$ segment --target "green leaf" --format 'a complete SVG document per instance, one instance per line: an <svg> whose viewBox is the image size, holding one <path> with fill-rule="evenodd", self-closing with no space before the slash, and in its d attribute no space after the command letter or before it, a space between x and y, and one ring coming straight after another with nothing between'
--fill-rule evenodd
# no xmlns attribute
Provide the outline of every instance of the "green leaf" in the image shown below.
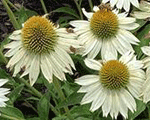
<svg viewBox="0 0 150 120"><path fill-rule="evenodd" d="M48 93L44 95L43 96L39 101L38 106L37 110L38 108L38 113L41 120L48 120L49 112L49 108L50 108L49 104L50 98L50 94Z"/></svg>
<svg viewBox="0 0 150 120"><path fill-rule="evenodd" d="M70 7L62 7L58 8L52 11L53 12L59 12L60 14L60 12L68 14L73 16L77 18L77 19L81 19L80 18L76 12L75 10Z"/></svg>
<svg viewBox="0 0 150 120"><path fill-rule="evenodd" d="M9 96L10 100L8 101L11 102L12 105L20 95L20 94L24 87L24 84L21 84L18 86L12 91L11 92Z"/></svg>
<svg viewBox="0 0 150 120"><path fill-rule="evenodd" d="M36 15L38 14L34 11L27 9L23 7L22 7L18 13L18 11L15 13L17 17L18 15L18 21L21 26L22 26L22 25L28 18L32 16Z"/></svg>
<svg viewBox="0 0 150 120"><path fill-rule="evenodd" d="M77 93L75 92L73 93L63 101L61 102L60 103L57 107L57 108L61 108L67 106L78 104L80 104L81 101L84 95L84 93Z"/></svg>
<svg viewBox="0 0 150 120"><path fill-rule="evenodd" d="M60 117L55 117L51 119L53 120L70 120L66 117L68 116L58 116Z"/></svg>
<svg viewBox="0 0 150 120"><path fill-rule="evenodd" d="M7 57L6 59L3 53L4 45L8 44L10 41L9 36L8 34L2 42L1 41L0 50L0 64L6 63L5 64L7 63Z"/></svg>
<svg viewBox="0 0 150 120"><path fill-rule="evenodd" d="M5 79L11 79L10 73L9 75L5 70L0 68L0 78L5 78L3 79L7 78Z"/></svg>
<svg viewBox="0 0 150 120"><path fill-rule="evenodd" d="M81 76L87 74L98 74L98 72L89 68L85 65L84 61L85 57L84 59L81 55L77 55L71 54L71 56L76 66L77 71L79 72Z"/></svg>
<svg viewBox="0 0 150 120"><path fill-rule="evenodd" d="M38 117L33 117L35 118L29 118L25 120L42 120Z"/></svg>
<svg viewBox="0 0 150 120"><path fill-rule="evenodd" d="M69 96L73 93L75 92L73 91L77 91L79 89L79 85L78 85L75 83L71 83L67 81L63 82L64 84L63 83L62 89L64 90L66 95ZM67 78L67 80L68 80L68 79Z"/></svg>
<svg viewBox="0 0 150 120"><path fill-rule="evenodd" d="M143 112L146 108L146 104L139 100L137 100L136 99L137 109L133 114L130 110L128 117L129 116L128 120L133 120Z"/></svg>
<svg viewBox="0 0 150 120"><path fill-rule="evenodd" d="M149 24L145 26L142 31L140 31L137 35L137 36L140 41L139 45L138 46L134 46L135 51L138 57L139 60L141 58L143 53L141 49L142 46L148 46L150 41L150 39L145 38L145 34L146 36L150 30L150 24Z"/></svg>
<svg viewBox="0 0 150 120"><path fill-rule="evenodd" d="M62 27L68 27L69 26L68 22L71 20L73 20L77 18L73 16L62 16L64 17L59 17L58 22L61 28Z"/></svg>
<svg viewBox="0 0 150 120"><path fill-rule="evenodd" d="M6 35L5 39L1 42L1 46L0 47L1 51L3 51L3 46L9 43L10 41L9 36L11 34L9 34L7 35Z"/></svg>
<svg viewBox="0 0 150 120"><path fill-rule="evenodd" d="M6 70L0 68L0 78L8 79L9 81L9 85L12 85L13 87L18 86L18 82L17 84L15 81L11 76L11 75L6 72Z"/></svg>
<svg viewBox="0 0 150 120"><path fill-rule="evenodd" d="M8 107L4 107L0 108L1 115L0 119L2 117L3 118L7 118L9 120L9 119L12 120L25 120L25 119L22 113L19 109L16 108L11 106L6 106Z"/></svg>
<svg viewBox="0 0 150 120"><path fill-rule="evenodd" d="M82 120L86 119L84 120L88 119L92 119L92 112L89 111L90 107L90 104L84 104L86 105L75 106L72 108L70 112L74 118L74 119L78 120L76 119L80 120L80 118L83 118L81 120ZM82 111L82 112L81 113L81 111Z"/></svg>
<svg viewBox="0 0 150 120"><path fill-rule="evenodd" d="M80 117L75 120L91 120L91 118Z"/></svg>

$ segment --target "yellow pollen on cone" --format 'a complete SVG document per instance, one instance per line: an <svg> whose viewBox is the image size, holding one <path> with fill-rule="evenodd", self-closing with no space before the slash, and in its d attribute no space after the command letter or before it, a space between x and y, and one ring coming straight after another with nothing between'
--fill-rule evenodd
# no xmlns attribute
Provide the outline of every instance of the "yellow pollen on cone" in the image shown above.
<svg viewBox="0 0 150 120"><path fill-rule="evenodd" d="M108 39L112 37L117 33L118 29L118 22L117 15L112 12L109 8L103 7L105 8L100 8L100 10L99 10L93 14L93 15L90 21L90 28L93 34L97 37L103 39Z"/></svg>
<svg viewBox="0 0 150 120"><path fill-rule="evenodd" d="M21 33L23 46L27 49L32 52L39 53L43 53L49 51L54 50L54 47L57 41L57 35L55 29L54 24L47 19L47 18L39 16L34 16L30 18L24 23L24 28L23 26L22 31Z"/></svg>
<svg viewBox="0 0 150 120"><path fill-rule="evenodd" d="M121 62L116 60L112 60L108 61L105 63L104 64L100 71L99 72L100 77L100 81L104 87L108 88L109 89L119 89L126 86L129 80L129 72L127 66Z"/></svg>

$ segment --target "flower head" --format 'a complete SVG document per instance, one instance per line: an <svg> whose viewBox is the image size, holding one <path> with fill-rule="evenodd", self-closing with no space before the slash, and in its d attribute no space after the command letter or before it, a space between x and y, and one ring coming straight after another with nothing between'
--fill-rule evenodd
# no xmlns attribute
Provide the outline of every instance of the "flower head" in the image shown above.
<svg viewBox="0 0 150 120"><path fill-rule="evenodd" d="M5 88L2 88L1 86L2 86L7 82L9 81L6 79L0 79L0 86L1 88L0 89L0 107L5 107L6 105L6 103L4 103L10 99L5 96L5 95L9 93L9 89Z"/></svg>
<svg viewBox="0 0 150 120"><path fill-rule="evenodd" d="M75 68L74 64L71 58L67 52L70 51L70 47L72 46L74 48L80 47L78 43L75 39L76 36L72 33L68 33L66 29L64 28L60 28L56 27L53 23L46 18L46 16L34 16L30 18L24 23L22 30L17 30L12 33L9 38L13 40L13 41L6 45L5 44L5 48L7 48L10 50L4 55L7 57L11 57L6 67L12 69L14 68L14 72L13 77L23 69L24 71L21 77L25 76L25 75L29 74L29 76L30 84L33 85L37 79L39 74L41 70L45 78L50 82L52 82L52 78L53 74L58 78L61 80L65 80L65 74L63 73L68 73L72 74L72 66L75 70Z"/></svg>
<svg viewBox="0 0 150 120"><path fill-rule="evenodd" d="M43 17L38 16L34 16L30 18L24 23L24 26L21 31L21 38L22 38L21 40L24 47L31 52L40 53L44 53L50 51L54 51L54 48L57 42L57 35L54 24L47 19Z"/></svg>
<svg viewBox="0 0 150 120"><path fill-rule="evenodd" d="M95 36L97 36L97 38L106 39L108 39L112 37L117 33L118 29L118 22L116 14L113 13L109 7L105 6L106 7L102 6L100 9L95 12L91 18L90 23L90 29Z"/></svg>
<svg viewBox="0 0 150 120"><path fill-rule="evenodd" d="M120 13L119 15L118 11L114 10L113 10L108 6L103 4L98 7L94 6L96 7L93 8L94 12L86 12L84 8L83 9L82 8L83 12L88 19L88 21L84 20L79 20L71 21L70 24L75 27L74 30L78 36L78 41L82 43L80 44L83 44L85 48L82 53L83 56L87 55L89 59L90 58L95 58L101 50L101 54L102 58L103 58L107 51L112 52L113 56L117 56L117 51L121 54L123 54L127 52L128 51L134 51L131 45L132 44L138 45L136 43L140 41L130 32L127 30L132 30L138 27L139 26L136 22L135 24L136 19L131 17L125 17L128 15L125 13Z"/></svg>
<svg viewBox="0 0 150 120"><path fill-rule="evenodd" d="M130 3L136 7L138 8L139 7L139 3L138 0L103 0L102 3L105 3L110 2L110 4L113 8L116 4L116 6L119 10L120 9L124 8L125 10L125 11L129 12L130 8Z"/></svg>
<svg viewBox="0 0 150 120"><path fill-rule="evenodd" d="M132 14L135 18L140 19L145 19L149 17L150 17L150 3L146 1L141 1L139 5L139 9L142 11L136 11Z"/></svg>
<svg viewBox="0 0 150 120"><path fill-rule="evenodd" d="M130 109L133 113L136 109L136 103L134 97L138 99L139 99L140 94L145 78L145 74L143 70L141 69L143 66L142 62L137 60L133 53L127 52L127 53L121 56L119 60L113 56L111 57L105 57L105 58L102 62L91 59L85 59L85 64L90 68L99 72L98 73L97 75L85 75L79 78L75 81L77 84L82 85L78 92L86 93L81 102L81 104L84 104L92 102L90 110L93 111L97 110L101 107L103 112L103 116L107 117L110 112L111 117L117 119L117 117L119 113L126 119L128 116L128 109Z"/></svg>

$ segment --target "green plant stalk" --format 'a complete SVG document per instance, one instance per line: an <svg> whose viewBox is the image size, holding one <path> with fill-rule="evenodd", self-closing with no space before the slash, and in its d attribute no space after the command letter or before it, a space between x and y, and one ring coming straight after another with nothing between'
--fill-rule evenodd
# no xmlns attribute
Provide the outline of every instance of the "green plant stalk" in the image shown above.
<svg viewBox="0 0 150 120"><path fill-rule="evenodd" d="M147 105L148 111L148 116L150 120L150 104Z"/></svg>
<svg viewBox="0 0 150 120"><path fill-rule="evenodd" d="M43 0L40 0L42 7L46 15L48 13L44 2Z"/></svg>
<svg viewBox="0 0 150 120"><path fill-rule="evenodd" d="M1 50L0 51L0 57L3 62L3 63L7 64L8 62L7 58L5 58Z"/></svg>
<svg viewBox="0 0 150 120"><path fill-rule="evenodd" d="M77 0L74 0L74 1L79 12L80 18L82 20L83 20L83 16L81 7L78 3Z"/></svg>
<svg viewBox="0 0 150 120"><path fill-rule="evenodd" d="M91 11L93 11L93 5L92 0L88 0Z"/></svg>
<svg viewBox="0 0 150 120"><path fill-rule="evenodd" d="M59 96L62 101L64 101L66 99L64 94L61 88L61 86L59 82L58 77L57 79L54 75L53 81L54 87L58 93ZM71 117L69 109L66 105L66 107L64 107L64 109L67 115L70 120L75 120Z"/></svg>
<svg viewBox="0 0 150 120"><path fill-rule="evenodd" d="M21 118L17 119L14 117L9 116L5 114L1 113L0 117L1 116L3 118L5 118L9 120L26 120Z"/></svg>
<svg viewBox="0 0 150 120"><path fill-rule="evenodd" d="M32 104L30 104L26 99L25 101L29 107L33 109L37 114L38 112L35 107L34 108Z"/></svg>
<svg viewBox="0 0 150 120"><path fill-rule="evenodd" d="M37 90L33 87L25 80L23 79L25 78L20 78L19 74L18 76L17 74L17 78L19 78L19 80L27 86L37 97L41 98L43 95ZM52 104L49 103L51 109L54 113L55 115L59 115L59 113Z"/></svg>
<svg viewBox="0 0 150 120"><path fill-rule="evenodd" d="M2 0L2 2L3 4L6 9L8 15L12 23L14 28L16 29L20 29L21 27L17 21L14 14L13 13L7 3L6 0Z"/></svg>
<svg viewBox="0 0 150 120"><path fill-rule="evenodd" d="M19 11L19 9L8 0L6 0L7 3L17 11Z"/></svg>
<svg viewBox="0 0 150 120"><path fill-rule="evenodd" d="M45 86L49 89L49 91L52 97L52 101L53 100L55 105L56 105L57 107L58 103L55 97L55 93L48 88L48 87L49 83L47 80L44 80L45 84L44 82ZM59 111L60 114L60 110L58 109L56 110Z"/></svg>

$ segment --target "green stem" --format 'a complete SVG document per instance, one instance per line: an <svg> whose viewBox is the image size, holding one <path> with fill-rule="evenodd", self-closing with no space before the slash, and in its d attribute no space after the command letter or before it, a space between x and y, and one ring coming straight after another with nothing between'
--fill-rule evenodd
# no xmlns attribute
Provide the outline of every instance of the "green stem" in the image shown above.
<svg viewBox="0 0 150 120"><path fill-rule="evenodd" d="M54 76L53 82L54 86L54 87L58 93L59 96L62 101L64 101L66 99L64 94L61 88L61 86L58 79ZM67 107L68 106L64 107L65 112L66 112L69 119L72 120L73 120L73 119L70 114L69 108Z"/></svg>
<svg viewBox="0 0 150 120"><path fill-rule="evenodd" d="M7 58L5 58L1 50L0 51L0 55L1 61L6 64L8 63L8 62Z"/></svg>
<svg viewBox="0 0 150 120"><path fill-rule="evenodd" d="M32 104L31 104L26 100L25 99L26 104L31 108L37 113L38 113L38 112L35 107L34 108Z"/></svg>
<svg viewBox="0 0 150 120"><path fill-rule="evenodd" d="M93 5L92 0L88 0L91 11L93 11Z"/></svg>
<svg viewBox="0 0 150 120"><path fill-rule="evenodd" d="M46 15L48 13L44 2L43 0L40 0L41 2L42 7Z"/></svg>
<svg viewBox="0 0 150 120"><path fill-rule="evenodd" d="M83 20L83 16L81 7L78 3L77 0L74 0L75 3L79 12L81 20Z"/></svg>
<svg viewBox="0 0 150 120"><path fill-rule="evenodd" d="M8 0L6 0L7 3L17 11L19 11L19 9Z"/></svg>
<svg viewBox="0 0 150 120"><path fill-rule="evenodd" d="M2 2L4 6L6 9L8 15L12 23L14 28L16 29L20 29L21 27L18 23L13 13L7 3L6 0L2 0Z"/></svg>
<svg viewBox="0 0 150 120"><path fill-rule="evenodd" d="M19 80L27 86L37 97L41 98L43 95L37 90L28 83L24 78L20 78L19 74L18 76L17 74L17 78L19 78ZM59 113L52 104L49 103L51 109L54 113L55 115L59 115Z"/></svg>
<svg viewBox="0 0 150 120"><path fill-rule="evenodd" d="M42 96L42 94L29 84L24 78L20 78L19 74L18 76L17 74L17 78L19 78L19 80L27 86L37 97L41 98Z"/></svg>
<svg viewBox="0 0 150 120"><path fill-rule="evenodd" d="M18 118L18 119L14 117L9 116L5 114L1 113L1 117L4 118L8 119L9 120L24 120L26 119Z"/></svg>
<svg viewBox="0 0 150 120"><path fill-rule="evenodd" d="M150 120L150 105L149 104L147 105L148 111L148 116Z"/></svg>

